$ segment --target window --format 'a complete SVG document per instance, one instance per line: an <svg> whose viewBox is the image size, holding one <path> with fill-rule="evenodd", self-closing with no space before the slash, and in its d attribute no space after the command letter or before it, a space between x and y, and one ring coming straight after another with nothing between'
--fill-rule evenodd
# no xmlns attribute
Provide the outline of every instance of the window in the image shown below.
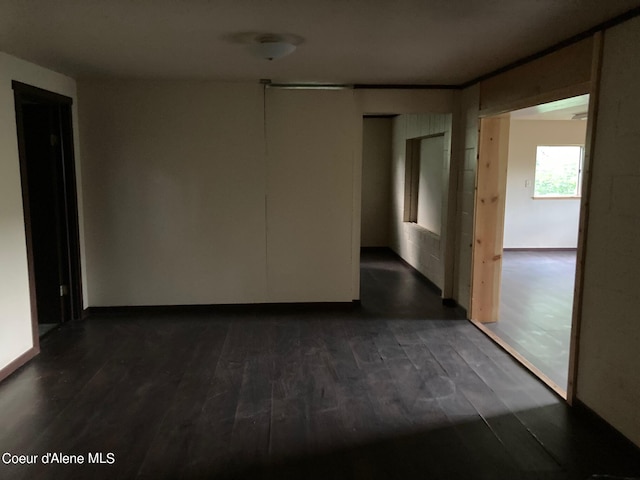
<svg viewBox="0 0 640 480"><path fill-rule="evenodd" d="M536 156L534 198L579 197L581 188L581 175L583 152L583 146L538 146Z"/></svg>
<svg viewBox="0 0 640 480"><path fill-rule="evenodd" d="M437 235L441 234L442 204L443 188L445 168L445 157L444 134L437 134L429 136L407 140L407 165L405 183L405 221L415 223Z"/></svg>

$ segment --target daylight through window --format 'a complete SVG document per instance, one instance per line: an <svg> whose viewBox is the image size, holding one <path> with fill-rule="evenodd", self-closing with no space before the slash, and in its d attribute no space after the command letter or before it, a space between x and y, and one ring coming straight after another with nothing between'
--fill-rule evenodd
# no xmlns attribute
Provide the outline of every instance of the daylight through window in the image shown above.
<svg viewBox="0 0 640 480"><path fill-rule="evenodd" d="M535 176L534 197L580 197L581 170L583 153L583 146L537 146Z"/></svg>

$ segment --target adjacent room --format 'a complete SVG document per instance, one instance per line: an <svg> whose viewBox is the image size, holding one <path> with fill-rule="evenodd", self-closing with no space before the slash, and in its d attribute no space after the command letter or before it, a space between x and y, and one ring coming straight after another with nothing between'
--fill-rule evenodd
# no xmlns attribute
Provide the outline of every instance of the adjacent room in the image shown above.
<svg viewBox="0 0 640 480"><path fill-rule="evenodd" d="M506 183L500 310L498 321L486 326L527 359L565 393L567 388L576 263L579 229L581 182L589 95L584 95L510 112L509 149Z"/></svg>

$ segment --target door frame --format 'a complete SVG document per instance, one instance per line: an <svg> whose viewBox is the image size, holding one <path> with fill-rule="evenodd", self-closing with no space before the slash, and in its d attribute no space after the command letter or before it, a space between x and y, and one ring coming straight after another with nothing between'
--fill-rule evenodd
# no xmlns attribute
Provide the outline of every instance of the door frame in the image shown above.
<svg viewBox="0 0 640 480"><path fill-rule="evenodd" d="M470 319L476 326L489 336L567 401L568 405L573 405L576 399L578 375L580 332L583 302L584 276L584 267L586 258L591 186L593 174L592 156L595 149L595 132L597 124L598 103L602 58L603 34L599 32L594 35L592 63L589 82L565 87L561 89L518 100L496 109L479 110L478 167L476 173L476 196L475 200L472 255L472 271ZM478 311L474 303L474 294L477 288L483 288L480 283L487 280L492 283L490 312L498 308L500 283L501 267L502 239L493 239L493 245L501 249L493 253L490 269L484 264L485 271L481 278L476 276L476 267L488 258L482 251L477 236L479 229L478 208L483 185L478 185L478 180L483 180L479 169L487 163L486 153L495 155L499 150L496 146L493 151L485 145L492 143L491 132L486 128L483 133L482 124L502 114L528 107L585 94L590 94L588 109L582 180L575 280L571 327L567 390L560 388L532 364L483 325L481 318L474 318L474 313ZM497 218L504 217L504 192L501 197L490 203Z"/></svg>
<svg viewBox="0 0 640 480"><path fill-rule="evenodd" d="M67 267L69 271L69 287L71 320L81 319L83 310L78 211L72 113L73 99L69 97L13 80L12 85L14 95L22 196L26 243L33 342L35 347L39 347L38 316L36 294L31 215L24 126L23 102L30 101L57 107L60 127L59 138L63 168L64 184L64 207L65 217L64 228L68 241L66 246L69 260Z"/></svg>
<svg viewBox="0 0 640 480"><path fill-rule="evenodd" d="M476 174L472 268L472 284L470 310L470 319L480 323L494 322L498 320L502 263L504 222L506 198L506 179L508 158L510 115L489 116L479 119L478 153L478 163Z"/></svg>

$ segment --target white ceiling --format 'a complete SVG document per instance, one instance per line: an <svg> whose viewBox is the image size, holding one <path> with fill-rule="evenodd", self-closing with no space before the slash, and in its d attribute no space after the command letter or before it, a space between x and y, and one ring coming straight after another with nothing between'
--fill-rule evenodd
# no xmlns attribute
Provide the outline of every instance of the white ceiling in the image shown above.
<svg viewBox="0 0 640 480"><path fill-rule="evenodd" d="M267 77L277 82L311 82L389 84L460 84L544 49L640 5L639 0L253 0L0 0L0 50L73 76L179 79L254 80ZM248 54L241 42L245 32L287 33L303 37L303 41L291 56L272 62L255 58Z"/></svg>

